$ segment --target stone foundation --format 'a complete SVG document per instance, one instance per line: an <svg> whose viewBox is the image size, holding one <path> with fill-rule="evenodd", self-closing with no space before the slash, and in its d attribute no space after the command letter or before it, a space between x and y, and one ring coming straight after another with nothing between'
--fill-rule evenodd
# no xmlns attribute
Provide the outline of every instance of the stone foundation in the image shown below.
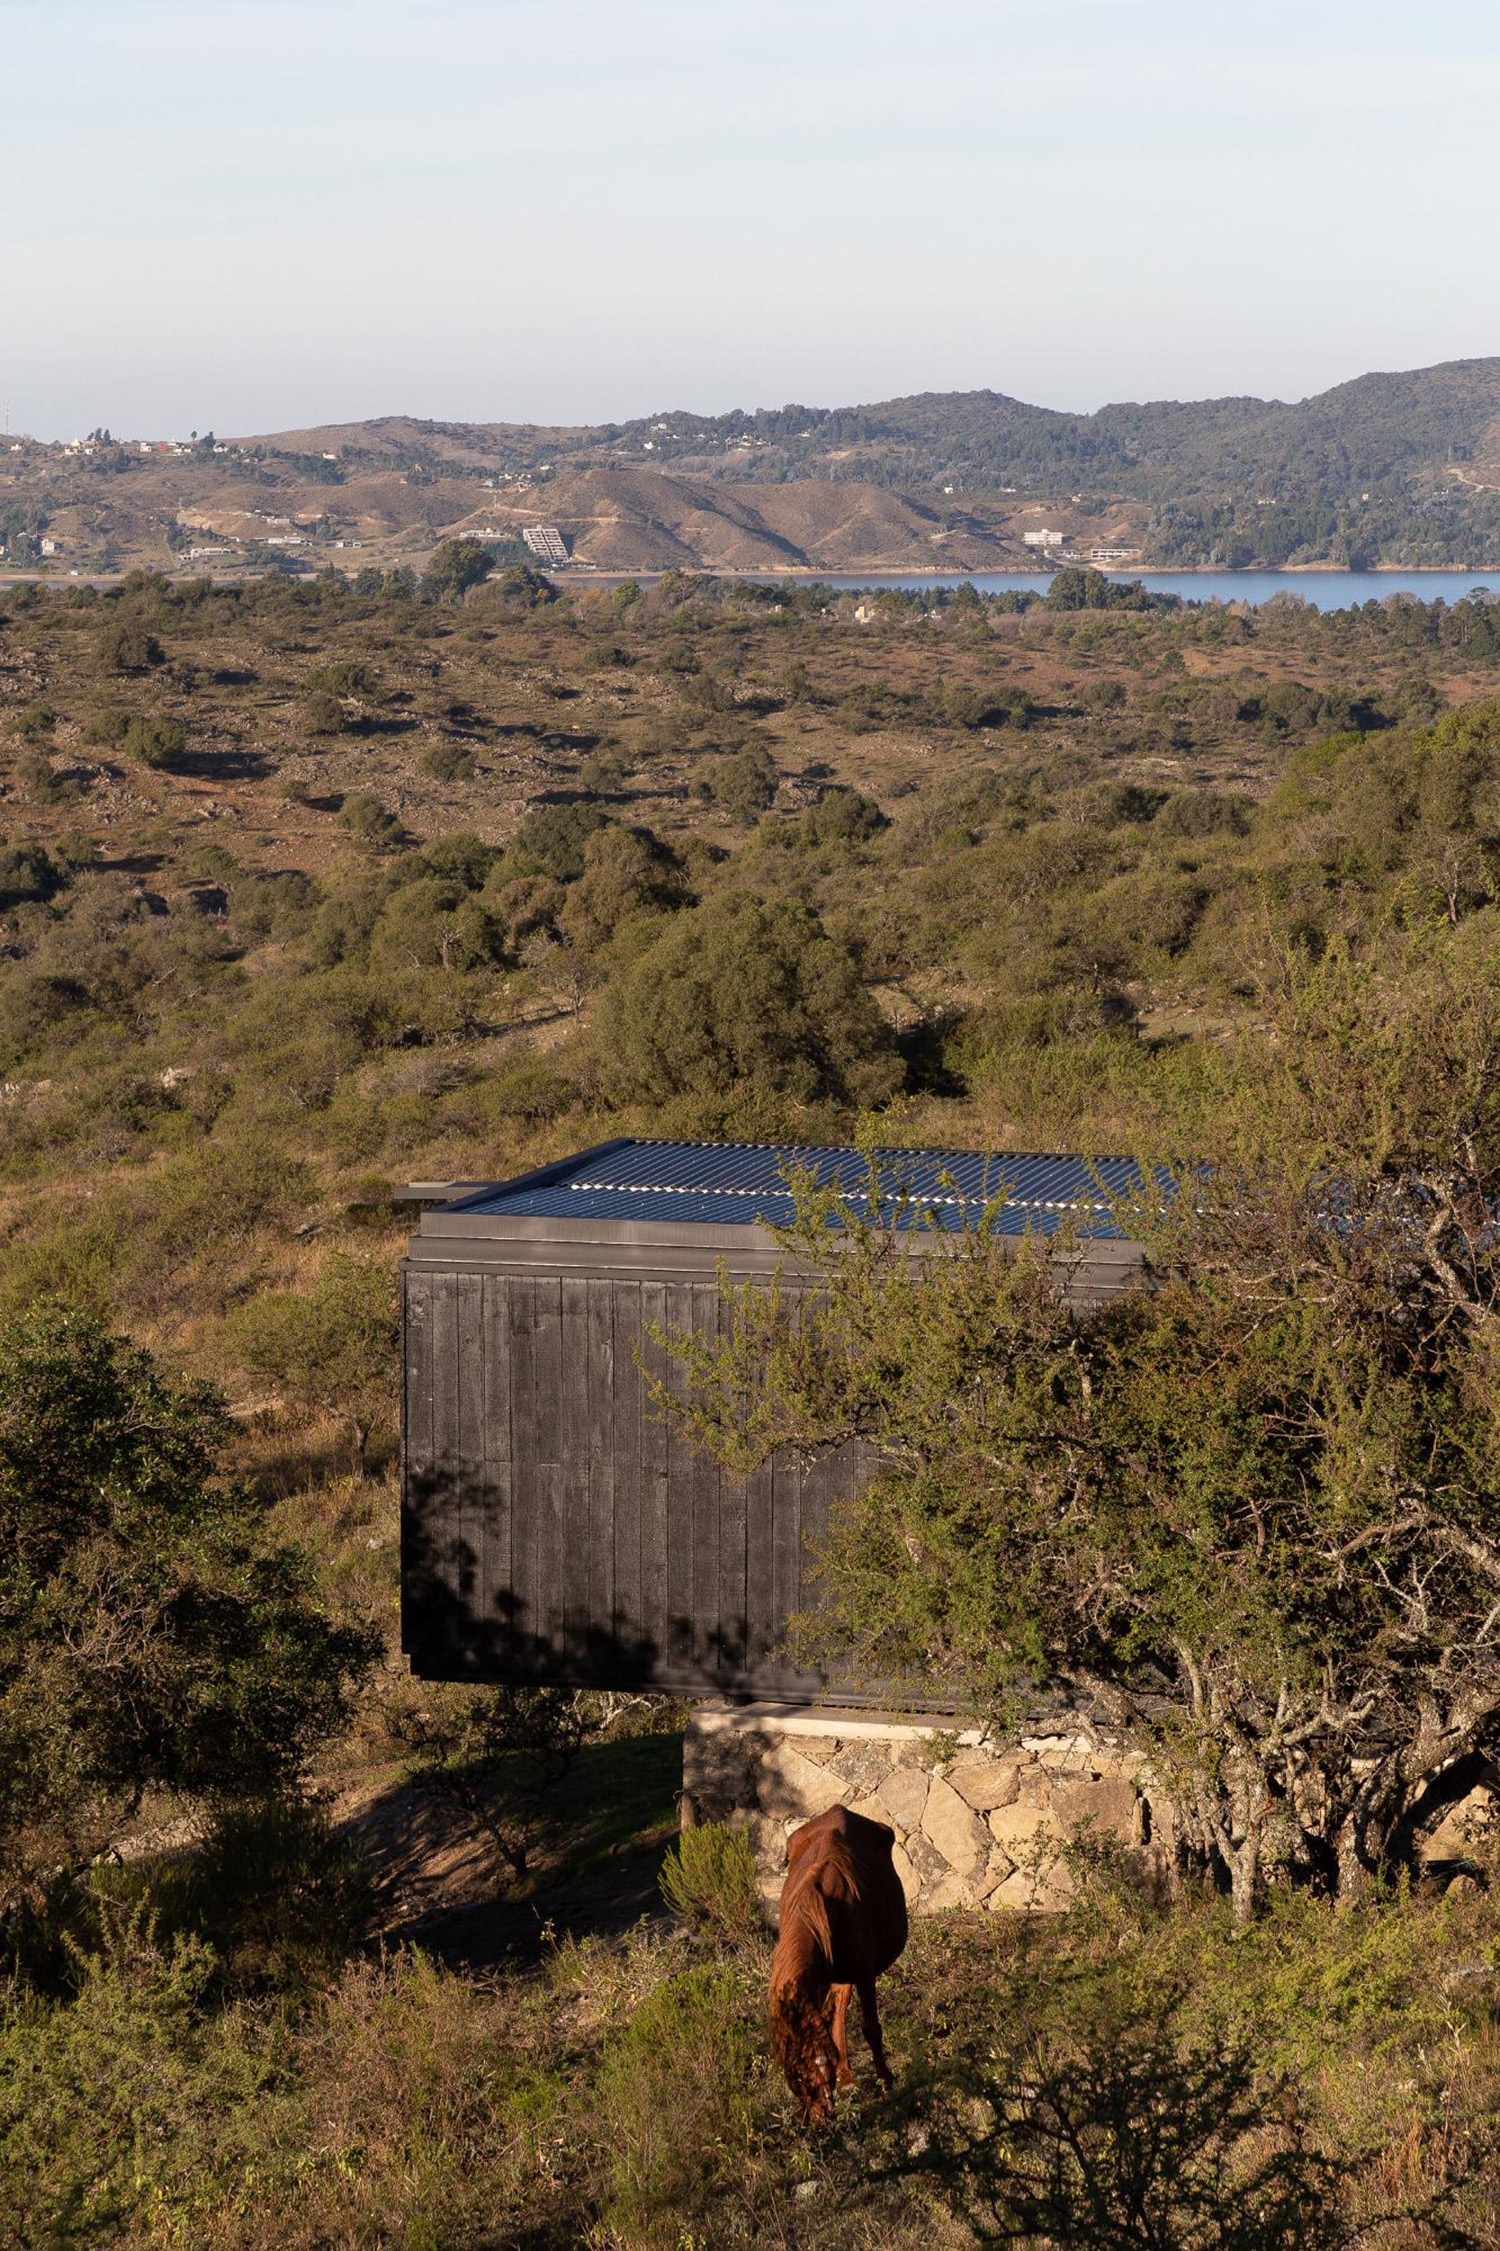
<svg viewBox="0 0 1500 2251"><path fill-rule="evenodd" d="M749 1831L767 1902L779 1896L790 1830L840 1803L896 1830L895 1864L911 1909L920 1914L955 1907L1032 1911L1055 1910L1069 1903L1074 1885L1064 1848L1075 1838L1107 1842L1127 1851L1153 1887L1165 1877L1166 1818L1153 1815L1139 1760L1071 1734L1026 1735L1012 1745L988 1742L975 1730L957 1731L877 1713L822 1707L698 1706L688 1728L684 1756L683 1824L720 1820Z"/></svg>

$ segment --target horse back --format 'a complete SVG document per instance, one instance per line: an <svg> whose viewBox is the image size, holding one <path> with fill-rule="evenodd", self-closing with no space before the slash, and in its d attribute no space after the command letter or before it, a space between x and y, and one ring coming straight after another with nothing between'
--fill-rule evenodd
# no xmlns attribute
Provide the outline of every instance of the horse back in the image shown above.
<svg viewBox="0 0 1500 2251"><path fill-rule="evenodd" d="M795 1831L788 1845L788 1876L782 1899L782 1929L806 1916L828 1929L831 1975L839 1983L875 1977L891 1966L903 1949L909 1932L905 1896L893 1862L894 1831L845 1807L835 1807Z"/></svg>

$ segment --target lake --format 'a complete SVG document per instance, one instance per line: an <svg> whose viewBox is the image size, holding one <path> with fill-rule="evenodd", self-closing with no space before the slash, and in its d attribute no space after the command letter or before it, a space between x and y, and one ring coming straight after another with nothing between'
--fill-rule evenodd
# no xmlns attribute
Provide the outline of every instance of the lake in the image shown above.
<svg viewBox="0 0 1500 2251"><path fill-rule="evenodd" d="M1500 600L1500 571L1457 572L1432 570L1363 572L1313 571L1225 571L1153 572L1141 570L1105 573L1123 583L1138 580L1151 591L1180 595L1185 601L1263 604L1282 591L1298 596L1319 610L1344 608L1408 593L1427 603L1439 597L1451 605L1481 587ZM1013 573L923 574L880 573L820 575L817 582L850 591L895 586L918 591L936 586L972 585L984 595L1011 590L1045 592L1054 574L1038 571Z"/></svg>

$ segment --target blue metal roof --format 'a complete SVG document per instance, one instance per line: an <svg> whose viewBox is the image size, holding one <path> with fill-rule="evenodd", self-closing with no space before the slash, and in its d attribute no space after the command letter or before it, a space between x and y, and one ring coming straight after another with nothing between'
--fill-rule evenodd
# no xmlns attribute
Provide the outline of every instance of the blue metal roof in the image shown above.
<svg viewBox="0 0 1500 2251"><path fill-rule="evenodd" d="M991 1225L1006 1234L1054 1233L1067 1224L1092 1237L1123 1237L1111 1200L1138 1197L1144 1180L1134 1160L886 1148L869 1156L854 1149L809 1146L630 1141L587 1153L539 1178L497 1185L448 1208L467 1216L546 1217L574 1220L635 1220L690 1224L788 1224L796 1215L790 1175L802 1174L823 1190L834 1190L858 1214L880 1211L898 1226L934 1225L956 1233L995 1203ZM1163 1173L1155 1182L1156 1195L1171 1195L1171 1183Z"/></svg>

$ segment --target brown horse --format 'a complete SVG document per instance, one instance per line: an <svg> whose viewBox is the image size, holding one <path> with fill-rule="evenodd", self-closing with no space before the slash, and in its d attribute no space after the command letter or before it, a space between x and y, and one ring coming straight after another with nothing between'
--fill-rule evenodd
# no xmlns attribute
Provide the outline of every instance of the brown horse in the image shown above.
<svg viewBox="0 0 1500 2251"><path fill-rule="evenodd" d="M837 1806L796 1830L789 1839L787 1876L782 1894L779 1935L771 1966L770 2005L772 2048L806 2121L821 2125L833 2121L835 2086L852 2083L846 2020L851 1991L858 1996L861 2018L878 2077L886 2087L891 2084L879 2019L874 1981L897 1960L908 1938L907 1903L891 1857L895 1834L889 1827Z"/></svg>

